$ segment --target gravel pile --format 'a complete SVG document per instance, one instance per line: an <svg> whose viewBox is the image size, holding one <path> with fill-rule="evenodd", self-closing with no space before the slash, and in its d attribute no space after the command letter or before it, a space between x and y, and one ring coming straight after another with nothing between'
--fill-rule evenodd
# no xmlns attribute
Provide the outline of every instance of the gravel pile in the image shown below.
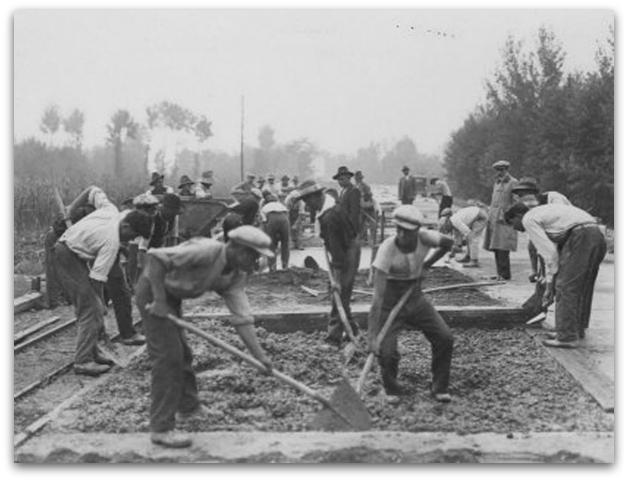
<svg viewBox="0 0 628 481"><path fill-rule="evenodd" d="M373 420L373 429L418 432L455 432L461 434L484 432L502 433L540 431L613 431L614 415L604 413L572 377L522 330L483 330L471 328L454 330L455 342L451 387L453 402L445 405L435 402L429 395L430 346L420 332L405 332L400 339L401 362L400 381L408 390L408 395L398 398L384 396L376 367L367 379L365 404ZM188 431L305 431L321 405L271 377L262 376L255 370L190 334L201 398L214 411L209 417L188 421L177 426ZM147 358L143 357L72 407L72 416L65 416L64 430L86 432L143 432L148 430L150 368ZM340 354L321 352L323 333L273 334L259 328L258 333L263 345L275 362L276 368L319 391L329 398L342 373ZM243 349L243 345L230 327L204 320L197 323L199 327ZM349 366L350 380L355 384L367 354L363 353L357 355Z"/></svg>

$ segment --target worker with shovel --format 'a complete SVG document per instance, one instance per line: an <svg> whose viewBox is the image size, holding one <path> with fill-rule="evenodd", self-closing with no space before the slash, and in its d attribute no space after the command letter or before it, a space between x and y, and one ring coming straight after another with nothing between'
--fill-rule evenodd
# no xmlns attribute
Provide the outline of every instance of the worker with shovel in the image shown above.
<svg viewBox="0 0 628 481"><path fill-rule="evenodd" d="M350 304L357 267L359 246L357 240L357 231L346 210L334 201L333 197L324 193L325 188L321 186L314 180L306 180L298 189L297 199L302 199L311 212L316 212L320 227L320 235L324 242L325 248L330 254L330 270L331 290L339 292L340 306L336 300L337 295L332 297L332 307L325 342L335 347L340 347L345 329L341 318L343 310L354 336L358 331L357 325L351 318L351 311ZM345 334L351 338L350 333Z"/></svg>
<svg viewBox="0 0 628 481"><path fill-rule="evenodd" d="M425 272L453 246L454 241L452 237L422 228L423 216L419 209L411 205L402 205L393 212L393 220L397 228L396 236L388 237L381 245L372 266L374 269L373 298L368 320L369 342L371 351L378 355L381 375L384 388L388 395L400 395L405 392L397 380L400 357L397 345L397 337L405 324L422 331L432 346L432 361L431 366L432 376L431 393L438 402L448 402L452 399L448 391L450 370L453 348L453 336L446 323L422 292L421 280ZM407 299L398 316L383 336L381 344L377 346L377 337L389 313L403 296Z"/></svg>
<svg viewBox="0 0 628 481"><path fill-rule="evenodd" d="M197 237L176 246L148 250L146 264L136 288L136 301L143 320L152 372L150 422L151 442L168 447L179 448L190 446L190 437L175 431L176 415L186 418L202 413L208 409L199 402L195 375L192 369L192 353L180 328L174 323L167 319L170 314L180 318L182 300L197 297L208 291L215 291L223 298L234 317L232 324L252 355L265 366L269 375L272 370L271 361L260 346L253 325L254 321L245 291L247 277L252 271L260 254L272 258L271 239L260 230L252 226L239 226L230 231L228 240L225 244L217 240Z"/></svg>

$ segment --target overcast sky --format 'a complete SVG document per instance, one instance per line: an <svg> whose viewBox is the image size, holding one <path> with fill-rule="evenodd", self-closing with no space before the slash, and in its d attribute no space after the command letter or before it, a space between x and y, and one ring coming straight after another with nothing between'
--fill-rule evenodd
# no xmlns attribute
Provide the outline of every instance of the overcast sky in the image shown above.
<svg viewBox="0 0 628 481"><path fill-rule="evenodd" d="M214 136L207 145L229 151L239 151L241 95L245 98L245 142L256 145L258 129L266 123L272 126L280 143L305 136L331 152L352 152L372 141L392 141L409 134L422 152L439 152L451 134L484 97L484 82L492 76L501 59L501 51L509 34L525 41L528 50L533 49L540 26L551 27L567 53L565 69L593 70L597 42L605 42L614 15L611 10L533 10L40 10L18 10L14 16L14 134L17 140L37 134L44 108L56 104L64 116L77 108L85 113L85 145L101 144L106 134L106 124L117 109L128 109L136 121L145 122L145 108L165 99L212 119Z"/></svg>

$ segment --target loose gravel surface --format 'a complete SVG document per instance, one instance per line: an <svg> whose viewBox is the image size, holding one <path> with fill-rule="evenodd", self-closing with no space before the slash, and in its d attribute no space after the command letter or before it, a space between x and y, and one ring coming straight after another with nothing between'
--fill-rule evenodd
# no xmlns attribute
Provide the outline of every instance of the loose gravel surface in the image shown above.
<svg viewBox="0 0 628 481"><path fill-rule="evenodd" d="M455 330L455 351L452 369L451 393L454 399L450 404L438 404L429 395L430 371L430 348L424 337L419 332L405 332L400 339L400 381L408 390L408 395L399 398L384 396L376 367L367 380L365 404L372 418L374 430L397 430L413 432L452 432L463 434L483 432L578 431L610 431L614 429L613 415L604 413L595 402L528 334L521 330L482 330L471 328ZM213 411L212 415L187 421L178 426L187 431L302 431L310 429L309 423L322 405L271 377L262 376L254 369L235 361L231 356L190 335L189 339L195 356L195 370L198 374L200 397ZM57 428L69 432L144 432L148 430L150 367L145 356L85 398L75 403ZM340 354L323 352L323 333L272 334L258 328L258 334L264 347L273 358L276 368L305 383L330 398L336 381L342 378ZM198 323L199 327L242 348L242 344L232 329L225 324L205 320ZM349 367L349 377L356 382L366 355L360 353Z"/></svg>

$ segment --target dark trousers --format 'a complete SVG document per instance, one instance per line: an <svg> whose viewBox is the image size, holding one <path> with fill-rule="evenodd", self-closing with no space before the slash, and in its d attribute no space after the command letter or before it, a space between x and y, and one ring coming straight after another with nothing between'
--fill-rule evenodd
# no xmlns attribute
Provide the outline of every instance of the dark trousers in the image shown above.
<svg viewBox="0 0 628 481"><path fill-rule="evenodd" d="M266 231L272 242L271 248L276 254L279 243L281 246L281 261L283 269L287 269L289 265L290 251L290 224L287 212L271 212L267 214ZM269 260L272 271L276 269L277 256L275 255L275 258Z"/></svg>
<svg viewBox="0 0 628 481"><path fill-rule="evenodd" d="M119 254L108 275L107 283L105 284L106 292L112 302L120 337L125 338L129 338L137 332L133 326L132 309L132 292L128 281L126 275L121 266L119 260Z"/></svg>
<svg viewBox="0 0 628 481"><path fill-rule="evenodd" d="M511 280L510 257L510 250L499 250L495 249L494 252L497 274L499 276L506 280Z"/></svg>
<svg viewBox="0 0 628 481"><path fill-rule="evenodd" d="M355 239L348 250L346 251L337 281L340 285L340 299L344 310L354 333L358 331L357 325L353 322L351 314L351 300L355 277L357 270L357 262L360 249ZM327 337L328 341L334 343L340 343L344 329L336 302L332 295L332 308L328 324Z"/></svg>
<svg viewBox="0 0 628 481"><path fill-rule="evenodd" d="M168 319L152 316L146 309L146 305L152 302L153 298L152 292L148 279L140 277L136 289L136 302L142 317L147 344L147 349L151 366L151 388L150 431L155 432L162 432L174 429L176 421L176 412L186 413L194 411L199 404L196 377L192 368L193 355L182 330ZM181 317L181 300L168 295L167 302L170 312L176 316Z"/></svg>
<svg viewBox="0 0 628 481"><path fill-rule="evenodd" d="M45 267L46 281L46 289L45 293L46 299L46 305L51 308L55 308L58 304L69 300L69 296L64 292L59 279L57 268L53 253L53 249L59 237L52 228L47 233L44 240Z"/></svg>
<svg viewBox="0 0 628 481"><path fill-rule="evenodd" d="M413 328L421 330L431 345L432 353L431 367L432 379L432 390L435 394L448 392L452 356L453 352L453 336L447 324L414 282L396 281L388 281L385 293L381 315L382 325L397 302L410 287L414 285L415 292L408 299L382 342L380 352L380 364L386 366L397 365L400 359L400 355L398 351L398 335L405 328Z"/></svg>
<svg viewBox="0 0 628 481"><path fill-rule="evenodd" d="M440 216L442 212L445 208L451 208L453 204L453 197L451 196L443 195L440 201L439 206L439 210L438 214L440 218Z"/></svg>
<svg viewBox="0 0 628 481"><path fill-rule="evenodd" d="M92 286L89 277L89 271L86 261L82 260L63 243L57 242L53 248L53 254L57 267L57 274L62 287L69 296L74 306L78 329L75 357L75 364L79 365L94 362L94 355L96 354L98 337L104 328L102 305L98 295Z"/></svg>
<svg viewBox="0 0 628 481"><path fill-rule="evenodd" d="M573 228L560 250L558 273L555 278L556 286L555 300L556 304L556 327L558 341L574 341L584 336L585 330L589 325L594 287L600 265L606 253L606 244L604 236L596 225Z"/></svg>

